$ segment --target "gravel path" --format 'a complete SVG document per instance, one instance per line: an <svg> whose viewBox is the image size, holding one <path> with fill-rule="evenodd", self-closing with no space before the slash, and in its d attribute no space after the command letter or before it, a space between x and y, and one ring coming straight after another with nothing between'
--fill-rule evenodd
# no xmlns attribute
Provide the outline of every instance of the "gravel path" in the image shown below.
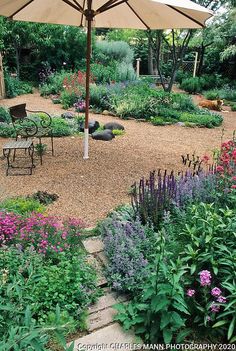
<svg viewBox="0 0 236 351"><path fill-rule="evenodd" d="M92 226L116 206L129 201L128 190L133 182L143 176L147 176L150 170L161 168L171 170L179 170L181 166L181 154L194 153L200 156L210 152L221 144L222 127L214 129L186 128L177 126L156 127L146 123L131 121L121 121L120 119L108 116L97 115L92 117L103 123L116 120L125 126L126 132L124 136L118 137L110 142L106 142L90 140L90 158L87 162L82 159L83 143L82 137L55 138L55 158L49 154L45 155L42 167L38 164L32 176L5 176L5 160L0 161L0 198L30 194L39 190L58 194L59 198L53 205L49 206L48 213L57 215L78 217L84 219L88 226ZM40 97L38 93L17 97L13 99L0 101L0 106L11 106L19 103L26 102L29 109L44 110L50 113L59 115L64 111L57 105L53 105L51 100ZM225 139L230 138L236 127L236 113L224 113L224 129ZM5 143L7 139L0 139L0 147Z"/></svg>

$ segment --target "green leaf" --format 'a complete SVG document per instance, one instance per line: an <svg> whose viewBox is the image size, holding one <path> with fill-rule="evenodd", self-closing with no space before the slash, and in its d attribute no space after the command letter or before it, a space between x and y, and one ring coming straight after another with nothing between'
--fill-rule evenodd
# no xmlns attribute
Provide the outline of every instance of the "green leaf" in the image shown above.
<svg viewBox="0 0 236 351"><path fill-rule="evenodd" d="M156 312L157 312L163 309L168 305L169 305L169 300L166 299L160 296L154 296L151 301L151 309Z"/></svg>
<svg viewBox="0 0 236 351"><path fill-rule="evenodd" d="M227 336L228 340L230 340L233 334L235 326L236 317L235 315L231 322L229 327Z"/></svg>
<svg viewBox="0 0 236 351"><path fill-rule="evenodd" d="M126 313L126 306L123 305L125 304L116 304L113 306L118 312L122 313Z"/></svg>
<svg viewBox="0 0 236 351"><path fill-rule="evenodd" d="M177 302L174 302L173 305L174 308L181 312L184 312L186 314L190 315L190 314L186 308L187 307L185 307L181 304Z"/></svg>
<svg viewBox="0 0 236 351"><path fill-rule="evenodd" d="M163 335L164 341L167 345L168 344L171 342L173 335L172 331L170 330L172 329L165 329L164 331L163 329Z"/></svg>
<svg viewBox="0 0 236 351"><path fill-rule="evenodd" d="M162 330L170 323L171 317L170 313L166 312L165 312L163 313L162 313L160 325L160 329Z"/></svg>
<svg viewBox="0 0 236 351"><path fill-rule="evenodd" d="M185 339L192 331L191 329L185 329L187 330L180 331L177 336L176 338L176 342L179 343L184 341Z"/></svg>
<svg viewBox="0 0 236 351"><path fill-rule="evenodd" d="M223 320L221 321L220 321L214 324L214 325L211 327L216 328L224 325L229 322L227 320Z"/></svg>
<svg viewBox="0 0 236 351"><path fill-rule="evenodd" d="M171 317L173 321L176 325L178 327L180 327L184 325L185 323L182 317L176 312L172 312L172 313Z"/></svg>

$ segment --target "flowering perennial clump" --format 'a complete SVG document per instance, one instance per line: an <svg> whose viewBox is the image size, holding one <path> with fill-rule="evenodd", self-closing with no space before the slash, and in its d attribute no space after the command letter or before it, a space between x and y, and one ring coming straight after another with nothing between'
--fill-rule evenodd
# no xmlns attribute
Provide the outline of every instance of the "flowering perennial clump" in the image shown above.
<svg viewBox="0 0 236 351"><path fill-rule="evenodd" d="M226 304L227 300L223 295L222 297L222 290L217 287L213 287L208 293L208 290L205 290L205 296L208 296L209 300L211 297L211 295L214 299L214 301L211 301L208 309L208 313L210 312L214 314L220 312L221 305L219 304ZM200 279L200 286L206 289L211 286L212 282L212 277L211 272L207 270L204 270L199 273ZM196 296L197 298L196 290L194 289L189 288L186 293L187 296L191 298ZM206 317L206 321L211 321L212 319L208 314Z"/></svg>
<svg viewBox="0 0 236 351"><path fill-rule="evenodd" d="M233 137L233 140L230 140L227 142L222 143L221 148L220 154L218 162L218 165L216 169L221 180L223 181L225 189L227 188L230 189L236 189L236 141Z"/></svg>
<svg viewBox="0 0 236 351"><path fill-rule="evenodd" d="M16 214L10 213L0 212L0 246L4 244L4 245L9 243L13 242L18 232L18 228L20 224L20 218Z"/></svg>
<svg viewBox="0 0 236 351"><path fill-rule="evenodd" d="M200 277L200 282L201 286L210 286L211 284L211 273L208 271L206 270L204 270L199 273Z"/></svg>
<svg viewBox="0 0 236 351"><path fill-rule="evenodd" d="M13 214L9 214L2 212L0 215L0 246L3 244L15 244L23 250L25 247L33 246L36 251L45 255L52 252L56 253L66 251L64 250L72 249L78 245L80 241L81 228L85 226L81 220L71 219L64 221L56 217L45 216L39 213L34 213L30 216L26 218L20 217Z"/></svg>
<svg viewBox="0 0 236 351"><path fill-rule="evenodd" d="M84 100L79 99L74 105L76 111L79 112L85 112L86 104Z"/></svg>

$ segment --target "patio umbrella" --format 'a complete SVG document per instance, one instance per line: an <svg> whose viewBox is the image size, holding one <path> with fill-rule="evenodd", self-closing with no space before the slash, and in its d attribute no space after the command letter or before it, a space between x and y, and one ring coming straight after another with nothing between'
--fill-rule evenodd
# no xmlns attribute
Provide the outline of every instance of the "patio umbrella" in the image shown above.
<svg viewBox="0 0 236 351"><path fill-rule="evenodd" d="M86 104L85 123L84 146L84 159L88 159L89 135L89 93L90 71L91 47L91 41L92 23L94 27L107 28L121 28L144 29L148 30L152 29L189 28L200 28L204 27L206 20L212 16L212 12L205 8L188 0L0 0L0 14L14 20L57 24L79 26L87 26L87 49L86 84Z"/></svg>

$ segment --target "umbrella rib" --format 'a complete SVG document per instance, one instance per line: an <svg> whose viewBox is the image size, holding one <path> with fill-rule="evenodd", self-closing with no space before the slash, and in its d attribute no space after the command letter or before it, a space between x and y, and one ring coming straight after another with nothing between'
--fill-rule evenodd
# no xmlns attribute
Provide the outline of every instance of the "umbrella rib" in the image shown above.
<svg viewBox="0 0 236 351"><path fill-rule="evenodd" d="M126 2L128 6L136 16L137 18L138 16L138 18L149 31L150 29L150 28L140 16L128 2Z"/></svg>
<svg viewBox="0 0 236 351"><path fill-rule="evenodd" d="M97 14L99 14L109 10L117 6L122 4L123 3L127 3L128 0L120 0L119 2L112 4L108 7L103 9L104 10L100 10L99 12L96 11Z"/></svg>
<svg viewBox="0 0 236 351"><path fill-rule="evenodd" d="M76 10L80 12L83 12L81 11L82 7L80 5L81 9L74 4L72 3L68 0L62 0L62 1Z"/></svg>
<svg viewBox="0 0 236 351"><path fill-rule="evenodd" d="M81 12L82 10L83 12L83 9L81 5L76 1L78 0L73 0L73 2L77 5Z"/></svg>
<svg viewBox="0 0 236 351"><path fill-rule="evenodd" d="M105 11L110 5L112 5L118 1L119 0L110 0L106 2L106 3L96 10L96 13L100 13Z"/></svg>
<svg viewBox="0 0 236 351"><path fill-rule="evenodd" d="M85 6L85 1L87 0L83 0L83 9L81 17L81 23L80 25L82 28L83 24L84 10Z"/></svg>
<svg viewBox="0 0 236 351"><path fill-rule="evenodd" d="M189 15L184 13L184 12L178 9L171 5L167 5L168 7L179 13L189 19L197 24L203 28L204 28L204 25L200 22L195 19Z"/></svg>
<svg viewBox="0 0 236 351"><path fill-rule="evenodd" d="M21 11L29 5L31 4L29 3L31 3L35 0L31 0L29 1L17 10L11 15L10 14L9 18L12 18Z"/></svg>

